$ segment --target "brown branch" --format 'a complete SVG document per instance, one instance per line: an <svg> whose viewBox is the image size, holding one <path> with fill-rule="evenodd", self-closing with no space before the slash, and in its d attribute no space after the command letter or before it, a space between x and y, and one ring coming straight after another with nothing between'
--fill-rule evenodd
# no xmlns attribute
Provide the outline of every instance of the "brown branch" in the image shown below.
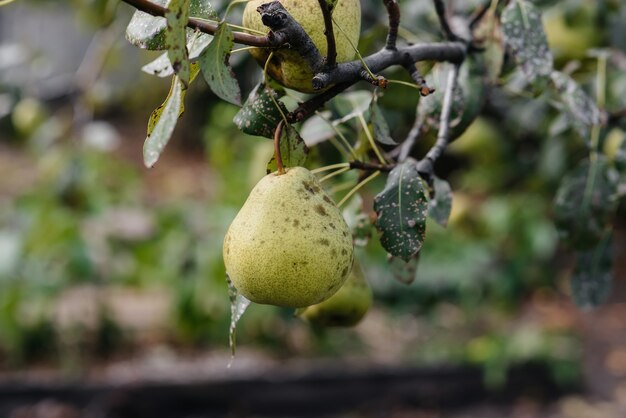
<svg viewBox="0 0 626 418"><path fill-rule="evenodd" d="M274 150L275 158L277 166L277 172L279 176L285 173L284 167L281 154L280 145L280 140L282 135L283 127L285 122L282 118L276 128L274 134Z"/></svg>
<svg viewBox="0 0 626 418"><path fill-rule="evenodd" d="M260 47L280 47L267 36L257 36L242 32L233 32L235 42L244 45ZM121 0L124 2L134 7L139 10L156 17L164 17L168 9L148 0ZM201 32L213 35L217 32L218 28L217 23L213 23L191 17L190 17L187 24L188 28L196 29Z"/></svg>
<svg viewBox="0 0 626 418"><path fill-rule="evenodd" d="M326 61L325 63L327 68L333 68L336 64L336 58L337 54L336 49L336 44L332 19L332 10L330 9L326 0L318 0L319 4L322 14L325 28L324 31L327 43L327 50Z"/></svg>
<svg viewBox="0 0 626 418"><path fill-rule="evenodd" d="M398 29L400 22L400 11L399 6L396 0L382 0L387 10L389 21L389 26L386 43L386 49L395 50L398 33Z"/></svg>
<svg viewBox="0 0 626 418"><path fill-rule="evenodd" d="M304 102L298 104L300 105L286 116L289 123L294 123L302 121L312 114L321 107L328 101L345 90L350 87L353 83L340 83Z"/></svg>

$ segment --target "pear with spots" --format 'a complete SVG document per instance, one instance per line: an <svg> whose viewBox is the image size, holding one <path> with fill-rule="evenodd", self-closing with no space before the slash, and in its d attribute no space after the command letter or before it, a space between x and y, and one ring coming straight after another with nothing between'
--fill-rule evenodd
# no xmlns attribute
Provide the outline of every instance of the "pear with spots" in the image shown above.
<svg viewBox="0 0 626 418"><path fill-rule="evenodd" d="M234 285L243 296L256 303L296 308L310 306L326 300L339 290L351 273L353 261L353 246L351 233L338 208L322 188L314 174L302 167L293 167L280 174L276 172L267 175L258 182L230 226L224 240L223 253L227 273Z"/></svg>
<svg viewBox="0 0 626 418"><path fill-rule="evenodd" d="M332 14L334 22L333 27L337 54L336 59L338 63L355 59L355 48L359 42L361 22L361 11L360 0L339 0L333 9ZM273 57L267 67L269 75L284 86L298 91L311 93L315 91L312 86L313 73L303 58L295 51L286 48L282 48L274 51ZM300 25L309 36L322 55L326 57L327 47L323 17L318 0L280 0L281 4ZM263 23L256 8L270 0L252 0L247 3L243 14L242 25L248 28L267 33L269 29ZM263 68L272 51L268 48L254 48L249 52Z"/></svg>

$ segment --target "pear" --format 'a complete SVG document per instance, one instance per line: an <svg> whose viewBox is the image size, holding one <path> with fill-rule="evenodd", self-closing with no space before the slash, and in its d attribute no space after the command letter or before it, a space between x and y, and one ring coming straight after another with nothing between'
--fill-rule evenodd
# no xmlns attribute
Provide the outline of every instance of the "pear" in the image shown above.
<svg viewBox="0 0 626 418"><path fill-rule="evenodd" d="M276 172L267 175L258 182L230 226L224 239L223 254L226 270L234 285L241 294L253 302L288 307L303 307L319 303L333 295L343 284L351 272L353 261L353 251L352 236L337 206L322 188L314 174L302 167L293 167L280 174Z"/></svg>
<svg viewBox="0 0 626 418"><path fill-rule="evenodd" d="M311 93L315 92L312 85L313 73L304 60L297 52L284 48L273 50L266 48L250 49L250 53L263 68L271 52L275 52L268 66L268 72L270 76L286 87L299 91ZM335 22L333 30L336 43L337 62L351 61L355 56L355 47L359 42L361 22L361 0L338 0L333 10L332 15ZM326 57L327 49L327 44L323 17L318 0L280 0L281 4L302 27L309 36L322 55ZM257 8L270 0L250 0L247 4L243 13L242 26L262 32L269 32L268 27L264 25ZM341 25L342 32L336 25Z"/></svg>
<svg viewBox="0 0 626 418"><path fill-rule="evenodd" d="M358 263L355 261L351 274L343 286L332 296L328 299L318 304L305 308L298 314L308 322L315 326L328 327L336 326L339 327L348 327L353 326L360 322L367 312L372 303L373 298L371 289L368 284Z"/></svg>

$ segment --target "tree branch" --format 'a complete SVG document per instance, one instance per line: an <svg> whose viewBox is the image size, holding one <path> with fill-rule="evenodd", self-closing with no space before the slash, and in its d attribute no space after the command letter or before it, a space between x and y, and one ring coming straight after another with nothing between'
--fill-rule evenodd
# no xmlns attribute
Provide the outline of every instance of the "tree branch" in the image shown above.
<svg viewBox="0 0 626 418"><path fill-rule="evenodd" d="M386 43L386 49L395 50L398 33L398 29L400 22L400 11L399 6L396 0L382 0L387 10L389 21L389 26Z"/></svg>
<svg viewBox="0 0 626 418"><path fill-rule="evenodd" d="M467 46L462 42L444 42L438 43L412 45L392 50L384 48L375 53L364 58L365 63L373 73L377 73L385 69L394 65L405 65L408 60L415 62L426 60L431 60L441 62L445 61L457 64L462 62L465 58ZM360 60L356 60L350 62L340 63L333 69L317 73L313 78L313 87L319 90L334 84L346 82L352 84L362 79L363 66Z"/></svg>
<svg viewBox="0 0 626 418"><path fill-rule="evenodd" d="M423 159L418 164L418 171L425 174L431 178L434 170L434 164L441 155L449 143L450 133L450 118L453 101L454 92L458 79L459 69L459 65L454 65L449 73L442 105L439 130L436 142Z"/></svg>
<svg viewBox="0 0 626 418"><path fill-rule="evenodd" d="M336 55L337 57L336 46L333 24L332 19L332 11L329 6L326 0L318 0L319 4L323 17L325 29L324 32L326 38L327 44L327 50L326 61L325 63L327 68L333 68L336 64Z"/></svg>
<svg viewBox="0 0 626 418"><path fill-rule="evenodd" d="M268 36L257 36L242 32L233 32L235 42L244 45L260 47L277 47L281 45L274 43ZM121 0L124 2L134 7L139 10L156 17L164 17L168 9L148 0ZM217 32L218 26L216 23L212 23L192 17L190 17L187 24L188 28L196 29L204 33L213 35Z"/></svg>
<svg viewBox="0 0 626 418"><path fill-rule="evenodd" d="M294 123L302 121L321 107L328 101L345 90L350 87L353 83L340 83L304 102L298 104L300 105L286 116L289 123Z"/></svg>
<svg viewBox="0 0 626 418"><path fill-rule="evenodd" d="M445 37L449 40L454 41L459 39L458 37L452 30L447 19L446 12L445 4L443 0L433 0L434 4L441 27Z"/></svg>

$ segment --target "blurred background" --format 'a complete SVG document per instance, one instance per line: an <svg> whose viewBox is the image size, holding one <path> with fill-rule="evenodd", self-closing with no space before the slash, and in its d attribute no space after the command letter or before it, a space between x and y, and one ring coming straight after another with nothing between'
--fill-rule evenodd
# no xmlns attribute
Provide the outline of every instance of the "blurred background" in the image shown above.
<svg viewBox="0 0 626 418"><path fill-rule="evenodd" d="M545 100L534 100L499 89L491 91L484 111L466 133L451 146L436 170L453 185L454 201L448 229L429 222L415 282L408 286L394 280L376 235L357 254L376 299L365 319L353 329L314 329L287 310L254 304L239 323L237 354L231 367L228 340L230 306L221 252L223 234L255 183L262 177L273 147L267 139L243 135L231 121L238 108L216 99L204 82L196 82L187 96L185 113L160 161L151 170L143 167L142 148L148 116L166 97L170 82L140 71L160 53L132 48L123 35L134 9L112 0L18 1L0 9L0 416L14 418L280 416L385 417L520 417L606 418L626 416L626 268L624 223L617 225L615 281L610 303L590 313L576 309L569 298L568 278L573 266L571 254L560 245L551 215L553 197L561 177L586 154L585 144L566 129L558 129L558 113ZM625 52L626 6L617 1L539 1L558 69L571 65L578 82L592 89L597 61L586 53L590 47L611 47ZM394 85L379 101L396 139L403 138L411 127L418 98L413 90ZM416 42L441 39L430 1L416 0L402 4L404 36ZM361 52L372 52L383 44L385 31L382 2L364 0ZM262 77L259 68L245 53L235 53L231 60L245 96ZM626 72L609 65L609 107L626 108ZM340 159L325 141L315 148L309 163L314 168ZM362 191L366 209L371 212L371 198L382 188L383 180ZM455 2L458 12L470 11L480 1ZM616 129L613 142L623 141L624 131ZM401 72L388 72L390 77L407 79ZM238 22L241 6L228 19ZM212 6L223 11L226 2L216 1Z"/></svg>

